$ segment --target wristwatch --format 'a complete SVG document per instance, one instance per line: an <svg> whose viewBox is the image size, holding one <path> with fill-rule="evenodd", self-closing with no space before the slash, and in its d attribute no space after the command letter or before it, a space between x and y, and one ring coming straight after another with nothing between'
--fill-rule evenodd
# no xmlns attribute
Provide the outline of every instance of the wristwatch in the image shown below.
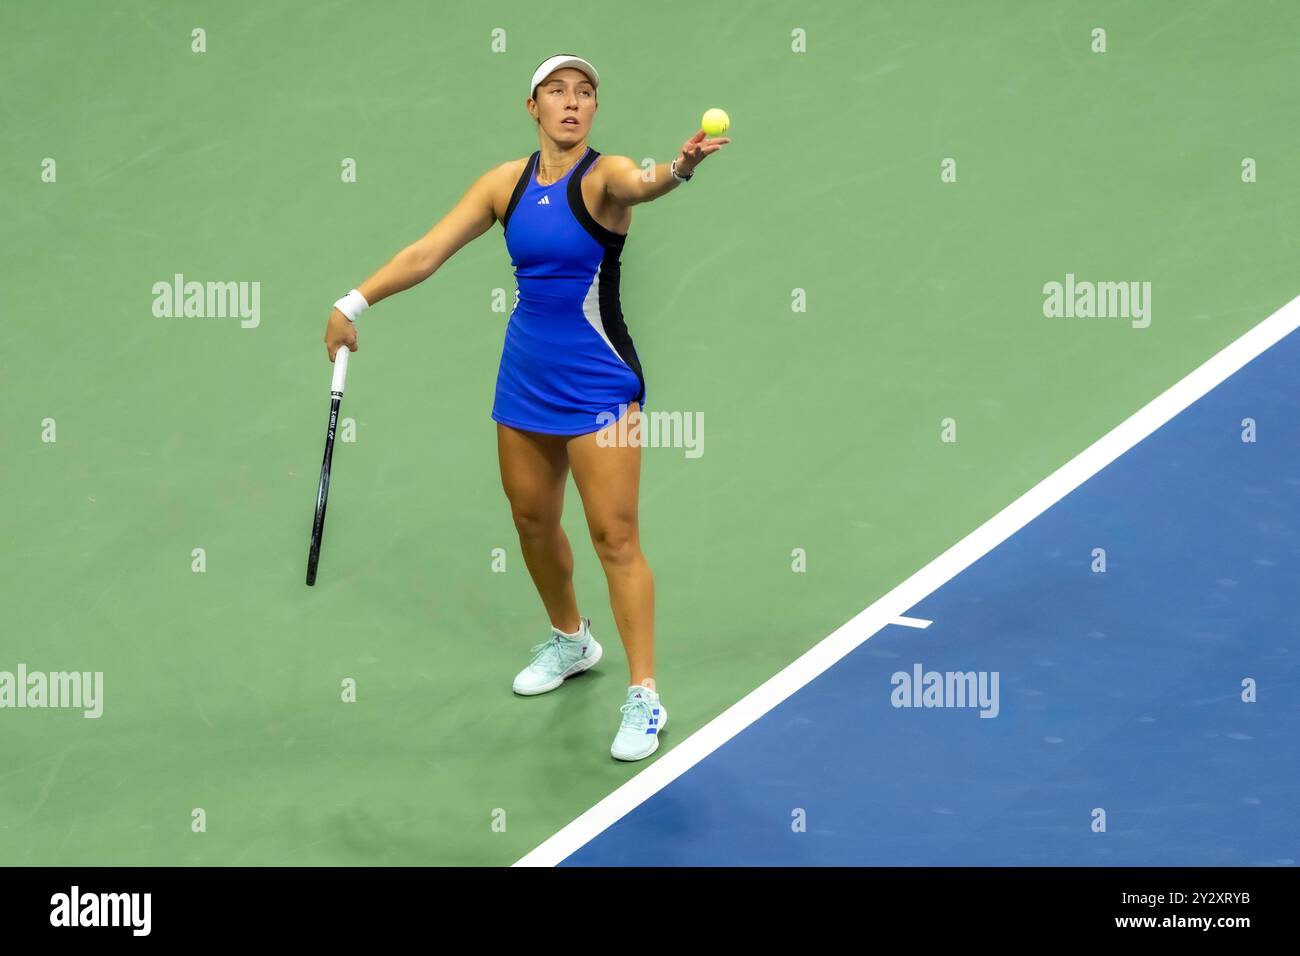
<svg viewBox="0 0 1300 956"><path fill-rule="evenodd" d="M693 176L693 171L690 175L684 176L678 175L676 168L677 160L675 157L670 166L670 171L674 179L679 182L688 182Z"/></svg>

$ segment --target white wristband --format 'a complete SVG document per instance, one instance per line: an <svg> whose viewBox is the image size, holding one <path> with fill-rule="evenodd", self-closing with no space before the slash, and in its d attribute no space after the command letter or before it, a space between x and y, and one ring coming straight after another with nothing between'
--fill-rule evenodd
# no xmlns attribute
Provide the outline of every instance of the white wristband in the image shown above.
<svg viewBox="0 0 1300 956"><path fill-rule="evenodd" d="M334 307L344 314L353 323L359 315L368 308L369 304L358 290L352 289L349 293L334 303Z"/></svg>

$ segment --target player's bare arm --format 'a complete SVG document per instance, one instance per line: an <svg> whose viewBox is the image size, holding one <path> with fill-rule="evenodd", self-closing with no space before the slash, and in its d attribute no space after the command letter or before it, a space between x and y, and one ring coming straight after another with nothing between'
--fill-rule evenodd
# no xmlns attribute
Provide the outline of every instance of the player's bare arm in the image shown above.
<svg viewBox="0 0 1300 956"><path fill-rule="evenodd" d="M631 206L654 200L682 184L673 176L671 162L657 164L654 168L653 176L648 179L643 175L642 167L629 157L615 155L604 157L606 194L613 203L623 206ZM690 177L698 165L708 156L720 150L731 141L729 137L707 137L702 128L684 143L676 158L676 169L679 176Z"/></svg>
<svg viewBox="0 0 1300 956"><path fill-rule="evenodd" d="M423 236L400 250L382 267L356 288L370 305L424 281L464 246L488 230L496 220L493 198L502 178L515 164L506 162L486 172L473 183L455 206ZM331 362L341 344L351 351L357 351L358 347L355 325L336 308L329 314L324 339Z"/></svg>

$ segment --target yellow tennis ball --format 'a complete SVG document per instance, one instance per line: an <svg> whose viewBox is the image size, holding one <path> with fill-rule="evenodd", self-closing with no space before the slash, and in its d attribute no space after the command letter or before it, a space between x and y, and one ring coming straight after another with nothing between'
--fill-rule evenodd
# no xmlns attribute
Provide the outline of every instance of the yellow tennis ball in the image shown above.
<svg viewBox="0 0 1300 956"><path fill-rule="evenodd" d="M729 118L726 112L719 108L711 108L705 112L702 120L701 127L708 136L720 136L726 133L729 126Z"/></svg>

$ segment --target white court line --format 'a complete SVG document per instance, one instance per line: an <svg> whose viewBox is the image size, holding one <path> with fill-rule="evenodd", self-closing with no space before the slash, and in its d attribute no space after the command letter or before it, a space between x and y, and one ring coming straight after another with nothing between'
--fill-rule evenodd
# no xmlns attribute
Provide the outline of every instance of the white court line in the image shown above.
<svg viewBox="0 0 1300 956"><path fill-rule="evenodd" d="M928 628L933 622L929 620L911 617L899 616L888 623L896 625L904 626L922 629Z"/></svg>
<svg viewBox="0 0 1300 956"><path fill-rule="evenodd" d="M515 866L554 866L717 749L919 602L1101 470L1300 325L1300 300L1298 296L1204 363L954 545L826 637L822 641L520 859Z"/></svg>

